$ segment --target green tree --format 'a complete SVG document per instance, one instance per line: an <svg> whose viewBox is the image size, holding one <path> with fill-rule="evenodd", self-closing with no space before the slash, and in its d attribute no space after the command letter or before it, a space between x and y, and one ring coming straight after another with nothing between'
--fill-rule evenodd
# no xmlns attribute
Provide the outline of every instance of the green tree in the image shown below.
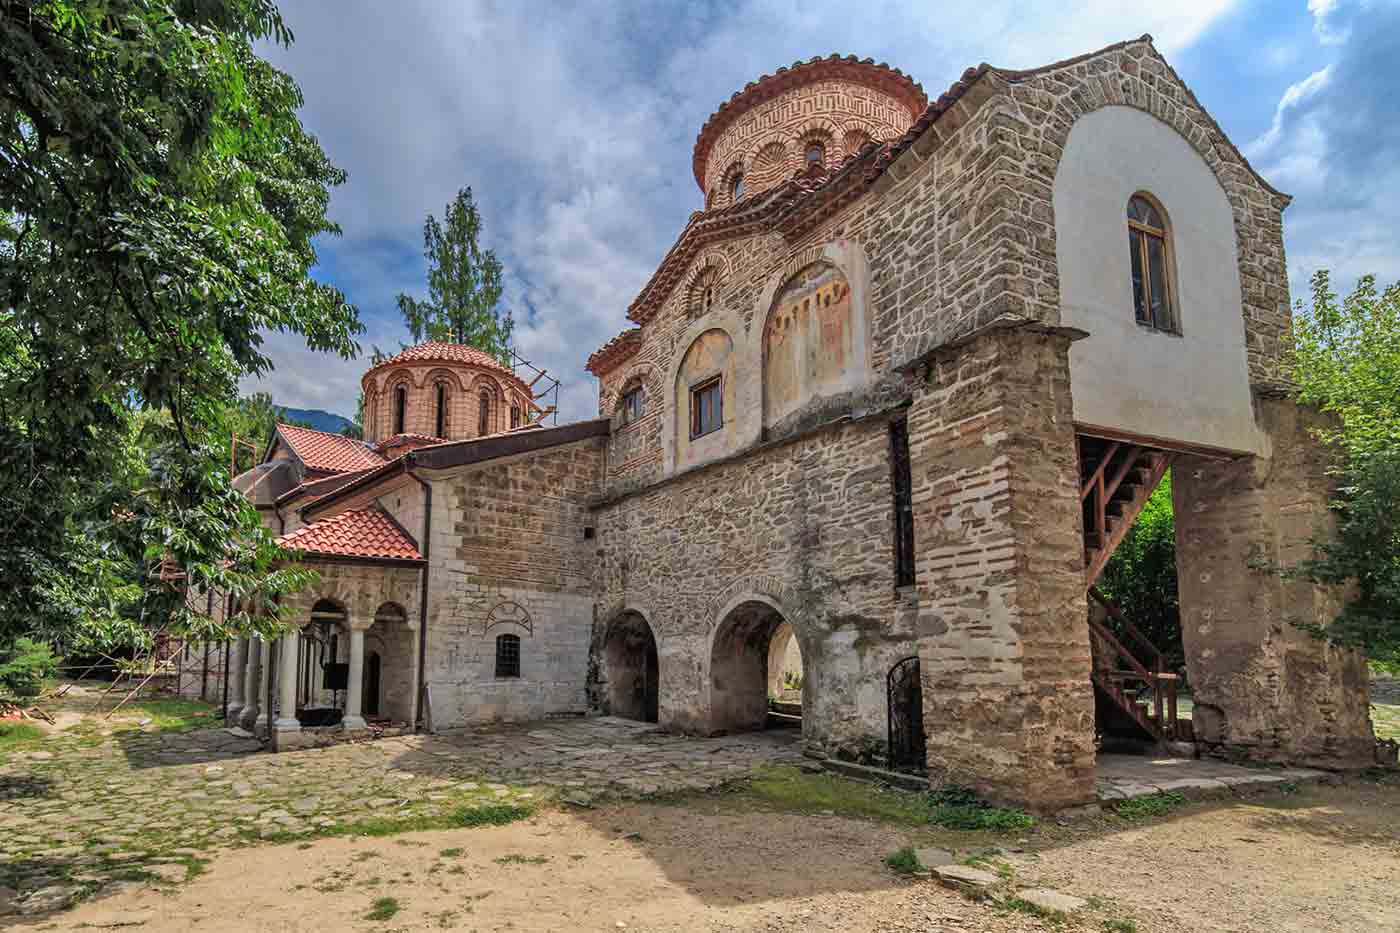
<svg viewBox="0 0 1400 933"><path fill-rule="evenodd" d="M1311 308L1299 303L1294 319L1295 343L1292 371L1299 402L1318 406L1336 417L1336 427L1323 432L1322 437L1335 451L1339 487L1333 506L1337 522L1337 534L1315 538L1312 558L1280 571L1287 576L1329 584L1351 584L1350 596L1339 616L1324 628L1311 626L1315 634L1364 649L1375 661L1400 662L1400 283L1379 291L1373 276L1362 277L1351 294L1339 302L1325 270L1313 275Z"/></svg>
<svg viewBox="0 0 1400 933"><path fill-rule="evenodd" d="M298 122L299 88L252 51L259 39L286 44L292 39L271 0L11 0L0 5L0 580L0 643L29 632L70 647L146 639L155 624L215 638L222 630L185 601L181 582L162 578L161 567L177 567L190 586L268 597L306 584L307 572L287 563L247 502L229 487L226 443L239 380L272 368L261 347L263 332L298 332L315 349L353 357L361 325L340 291L310 278L316 236L338 232L325 216L330 188L345 178ZM231 626L275 628L276 619L238 615Z"/></svg>
<svg viewBox="0 0 1400 933"><path fill-rule="evenodd" d="M428 298L421 301L401 292L396 301L415 342L427 339L471 345L509 363L508 348L514 321L508 311L503 314L498 307L502 289L502 266L493 251L480 249L481 219L469 187L460 191L446 207L443 223L430 214L424 224L424 255L428 265Z"/></svg>

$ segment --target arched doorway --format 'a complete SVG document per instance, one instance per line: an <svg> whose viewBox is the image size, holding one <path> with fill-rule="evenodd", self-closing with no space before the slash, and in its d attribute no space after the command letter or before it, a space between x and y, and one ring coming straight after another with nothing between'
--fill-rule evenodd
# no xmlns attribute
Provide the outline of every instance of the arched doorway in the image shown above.
<svg viewBox="0 0 1400 933"><path fill-rule="evenodd" d="M763 729L769 723L770 701L770 666L776 640L781 643L780 658L785 658L790 648L795 654L796 668L801 669L801 653L791 627L777 609L760 600L749 600L739 604L729 611L720 623L711 647L710 672L710 705L711 727L714 732L743 732Z"/></svg>
<svg viewBox="0 0 1400 933"><path fill-rule="evenodd" d="M371 651L365 656L362 686L362 710L364 716L378 716L380 711L380 701L381 657L378 651Z"/></svg>
<svg viewBox="0 0 1400 933"><path fill-rule="evenodd" d="M652 723L659 719L659 659L655 639L645 617L634 611L627 611L616 617L608 627L604 646L605 674L611 715Z"/></svg>

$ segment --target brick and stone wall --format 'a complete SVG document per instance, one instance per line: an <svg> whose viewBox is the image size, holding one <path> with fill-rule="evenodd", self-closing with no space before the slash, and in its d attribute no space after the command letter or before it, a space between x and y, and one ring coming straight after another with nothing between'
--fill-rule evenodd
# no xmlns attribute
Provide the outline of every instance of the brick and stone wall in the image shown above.
<svg viewBox="0 0 1400 933"><path fill-rule="evenodd" d="M489 721L520 721L587 711L586 686L593 613L594 540L584 534L595 522L587 506L601 485L605 446L601 440L587 440L440 473L426 473L433 485L433 501L427 682L432 695L434 727ZM496 677L496 639L507 634L520 638L520 677Z"/></svg>
<svg viewBox="0 0 1400 933"><path fill-rule="evenodd" d="M1335 486L1327 473L1327 453L1311 434L1328 423L1319 415L1279 396L1258 399L1259 424L1268 441L1266 455L1230 461L1180 458L1172 473L1177 535L1178 581L1187 669L1195 700L1193 718L1197 739L1223 755L1337 767L1362 767L1372 764L1375 745L1369 719L1367 666L1360 652L1335 647L1299 628L1299 624L1326 625L1336 616L1345 594L1340 589L1281 579L1269 566L1288 566L1311 555L1311 541L1334 527L1328 504Z"/></svg>
<svg viewBox="0 0 1400 933"><path fill-rule="evenodd" d="M930 779L972 787L990 798L1045 810L1091 802L1094 788L1094 707L1091 690L1077 457L1071 410L1067 337L1021 329L993 331L934 356L908 415L919 601L918 631Z"/></svg>
<svg viewBox="0 0 1400 933"><path fill-rule="evenodd" d="M716 728L715 689L732 692L736 686L714 676L715 661L734 673L738 661L759 672L758 697L766 692L767 637L742 646L722 637L744 612L755 611L790 623L800 646L805 680L803 694L804 738L817 748L854 755L883 756L886 731L885 677L893 662L913 652L912 613L900 603L894 582L892 498L887 416L820 429L727 462L714 463L648 489L608 501L598 508L599 624L595 630L594 655L601 656L609 621L625 613L640 613L655 635L660 661L660 723L665 727L704 732Z"/></svg>

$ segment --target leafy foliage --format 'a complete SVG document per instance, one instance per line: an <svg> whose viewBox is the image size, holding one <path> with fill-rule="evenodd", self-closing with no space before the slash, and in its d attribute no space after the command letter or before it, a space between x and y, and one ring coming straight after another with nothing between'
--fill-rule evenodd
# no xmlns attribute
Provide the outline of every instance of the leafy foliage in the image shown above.
<svg viewBox="0 0 1400 933"><path fill-rule="evenodd" d="M929 822L950 829L1007 832L1025 830L1035 825L1035 818L1021 810L995 807L981 799L971 789L954 785L945 785L929 793Z"/></svg>
<svg viewBox="0 0 1400 933"><path fill-rule="evenodd" d="M1106 566L1098 584L1098 588L1122 608L1127 616L1164 655L1168 670L1181 670L1184 666L1175 556L1175 530L1169 471L1154 492ZM1107 624L1116 630L1120 625L1111 617ZM1122 641L1122 633L1115 631Z"/></svg>
<svg viewBox="0 0 1400 933"><path fill-rule="evenodd" d="M1296 347L1292 371L1300 401L1336 415L1337 427L1323 432L1323 439L1335 449L1340 486L1333 507L1337 522L1336 535L1315 538L1313 556L1281 571L1286 576L1327 584L1352 584L1351 595L1338 617L1325 627L1304 626L1337 643L1361 647L1374 659L1384 662L1400 661L1400 487L1400 283L1378 292L1373 276L1362 277L1353 292L1339 303L1325 270L1313 275L1311 309L1299 304L1295 318Z"/></svg>
<svg viewBox="0 0 1400 933"><path fill-rule="evenodd" d="M36 697L42 689L44 681L55 673L58 663L48 644L25 637L19 637L0 657L0 694L19 697Z"/></svg>
<svg viewBox="0 0 1400 933"><path fill-rule="evenodd" d="M329 188L345 178L297 121L301 95L293 80L254 55L253 42L292 40L271 0L33 0L0 4L0 360L0 588L0 644L21 633L80 648L143 640L159 625L215 636L213 621L185 601L180 583L156 573L163 565L184 571L190 584L245 596L271 596L306 583L307 572L273 565L285 556L262 530L254 510L229 486L227 442L239 380L271 369L260 347L265 332L299 332L311 348L352 357L360 327L355 310L336 289L311 279L315 236L338 232L325 216ZM276 628L276 621L240 615L233 624Z"/></svg>
<svg viewBox="0 0 1400 933"><path fill-rule="evenodd" d="M899 874L910 875L917 873L923 868L920 863L912 847L906 846L886 855L883 860L884 864L892 870Z"/></svg>
<svg viewBox="0 0 1400 933"><path fill-rule="evenodd" d="M471 345L509 363L508 347L514 321L508 311L503 316L497 307L502 291L502 266L492 250L481 250L478 241L482 225L470 187L461 190L446 207L443 223L430 214L424 225L424 256L428 263L428 299L419 300L402 293L398 295L398 305L416 343L426 339ZM376 347L374 363L378 364L380 354Z"/></svg>

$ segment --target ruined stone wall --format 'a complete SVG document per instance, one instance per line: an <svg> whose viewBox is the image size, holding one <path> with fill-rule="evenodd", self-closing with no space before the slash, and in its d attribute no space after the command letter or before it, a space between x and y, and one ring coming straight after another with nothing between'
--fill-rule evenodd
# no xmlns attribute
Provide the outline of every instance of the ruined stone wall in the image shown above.
<svg viewBox="0 0 1400 933"><path fill-rule="evenodd" d="M1267 565L1288 566L1311 554L1310 540L1334 527L1328 504L1334 488L1327 471L1327 453L1310 434L1326 420L1285 398L1259 398L1258 420L1267 442L1265 455L1232 461L1179 458L1172 469L1183 643L1195 703L1193 718L1197 739L1224 755L1337 767L1359 767L1372 765L1375 745L1369 719L1366 664L1360 652L1336 648L1298 628L1297 623L1325 625L1335 617L1345 595L1337 589L1281 579Z"/></svg>
<svg viewBox="0 0 1400 933"><path fill-rule="evenodd" d="M994 331L936 356L908 414L919 597L918 634L930 779L973 787L990 799L1050 810L1092 801L1094 785L1094 708L1091 690L1077 459L1068 373L1068 339L1024 330Z"/></svg>
<svg viewBox="0 0 1400 933"><path fill-rule="evenodd" d="M599 625L595 630L595 656L609 620L628 610L642 615L656 636L660 666L660 724L665 727L702 732L712 729L712 645L731 612L748 603L774 609L792 626L800 645L804 672L804 739L831 752L883 754L886 732L885 675L895 660L912 653L912 614L900 607L894 584L892 498L887 419L874 416L866 421L831 427L754 452L735 461L712 464L649 489L609 501L597 510L598 536ZM766 667L768 645L752 645L759 669Z"/></svg>
<svg viewBox="0 0 1400 933"><path fill-rule="evenodd" d="M518 721L585 712L589 643L593 619L594 540L584 534L594 523L586 504L600 489L603 460L603 441L591 439L431 475L433 499L427 681L431 692L435 727L485 721ZM520 638L520 677L496 677L496 638L508 634Z"/></svg>

